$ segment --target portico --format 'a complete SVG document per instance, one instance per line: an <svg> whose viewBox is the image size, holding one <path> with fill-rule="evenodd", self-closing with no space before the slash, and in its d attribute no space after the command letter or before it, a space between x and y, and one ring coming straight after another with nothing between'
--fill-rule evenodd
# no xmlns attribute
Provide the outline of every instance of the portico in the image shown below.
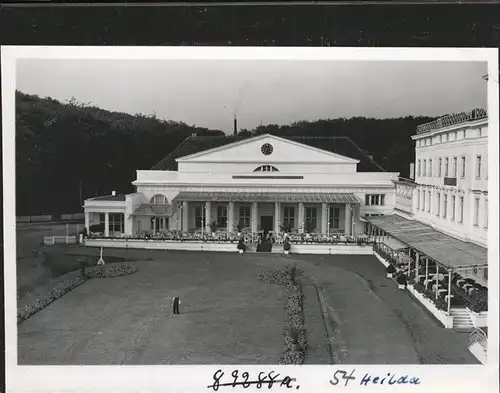
<svg viewBox="0 0 500 393"><path fill-rule="evenodd" d="M231 233L246 229L254 234L261 231L310 233L331 234L335 233L349 235L355 232L353 211L357 211L360 204L359 199L351 193L270 193L248 192L244 193L230 192L180 192L174 199L173 204L179 209L176 215L183 218L178 221L178 229L191 228L200 229L210 234L215 228Z"/></svg>

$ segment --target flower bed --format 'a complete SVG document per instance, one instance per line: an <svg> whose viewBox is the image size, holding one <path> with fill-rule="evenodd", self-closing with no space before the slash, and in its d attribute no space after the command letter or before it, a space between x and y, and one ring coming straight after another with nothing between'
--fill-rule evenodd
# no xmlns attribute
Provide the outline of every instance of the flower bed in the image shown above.
<svg viewBox="0 0 500 393"><path fill-rule="evenodd" d="M98 266L94 266L86 269L85 274L90 278L107 278L123 276L135 273L138 270L136 266L130 263L112 263Z"/></svg>
<svg viewBox="0 0 500 393"><path fill-rule="evenodd" d="M266 268L256 274L257 279L274 284L285 286L286 296L284 324L284 353L279 363L284 365L295 364L303 364L307 347L307 341L306 332L304 327L303 308L303 296L300 283L298 279L302 271L293 265L289 265L283 270Z"/></svg>
<svg viewBox="0 0 500 393"><path fill-rule="evenodd" d="M27 319L50 304L70 291L83 283L87 281L87 277L83 276L77 276L79 277L69 280L65 281L57 286L48 294L39 298L33 303L25 306L18 310L17 315L17 322L18 324Z"/></svg>

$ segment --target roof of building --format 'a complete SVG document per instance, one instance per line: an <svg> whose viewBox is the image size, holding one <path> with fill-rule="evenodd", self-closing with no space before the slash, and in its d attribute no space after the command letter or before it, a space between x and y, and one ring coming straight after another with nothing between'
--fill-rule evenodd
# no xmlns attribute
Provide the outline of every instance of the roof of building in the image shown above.
<svg viewBox="0 0 500 393"><path fill-rule="evenodd" d="M358 172L382 172L386 171L364 152L348 137L284 137L283 138L344 156L359 160L357 167ZM172 152L150 169L153 170L177 170L178 166L175 160L178 158L222 146L245 139L248 139L252 137L232 136L196 136L194 137L189 137L178 146Z"/></svg>
<svg viewBox="0 0 500 393"><path fill-rule="evenodd" d="M118 195L109 195L91 198L88 200L98 201L96 200L103 201L125 201L126 199L126 195L124 194L120 194Z"/></svg>
<svg viewBox="0 0 500 393"><path fill-rule="evenodd" d="M328 203L351 204L359 205L361 203L353 193L289 193L283 192L281 193L255 192L188 192L182 191L173 199L181 201L207 201L230 202L286 202L295 203L299 202L314 203Z"/></svg>
<svg viewBox="0 0 500 393"><path fill-rule="evenodd" d="M423 124L417 127L417 135L433 131L442 128L463 123L482 119L486 119L488 116L486 110L481 108L470 109L470 110L443 116L431 122Z"/></svg>
<svg viewBox="0 0 500 393"><path fill-rule="evenodd" d="M364 218L369 222L388 233L392 236L443 266L453 269L480 267L486 267L488 262L487 248L449 236L422 223L414 220L409 220L397 215L388 215L386 216L370 216Z"/></svg>

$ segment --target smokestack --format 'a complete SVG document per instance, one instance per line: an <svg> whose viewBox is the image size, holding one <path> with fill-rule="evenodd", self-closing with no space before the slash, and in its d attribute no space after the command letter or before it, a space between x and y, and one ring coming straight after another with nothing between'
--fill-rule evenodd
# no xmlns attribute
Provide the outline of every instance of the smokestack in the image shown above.
<svg viewBox="0 0 500 393"><path fill-rule="evenodd" d="M237 120L235 113L234 115L234 133L233 131L234 136L237 136L238 135Z"/></svg>

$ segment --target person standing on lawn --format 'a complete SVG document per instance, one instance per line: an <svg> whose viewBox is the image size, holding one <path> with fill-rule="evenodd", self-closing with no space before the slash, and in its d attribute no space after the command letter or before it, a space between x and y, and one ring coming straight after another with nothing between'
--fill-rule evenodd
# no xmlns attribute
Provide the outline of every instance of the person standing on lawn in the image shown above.
<svg viewBox="0 0 500 393"><path fill-rule="evenodd" d="M172 304L173 308L173 314L180 314L179 310L179 306L181 302L178 295L173 298Z"/></svg>

